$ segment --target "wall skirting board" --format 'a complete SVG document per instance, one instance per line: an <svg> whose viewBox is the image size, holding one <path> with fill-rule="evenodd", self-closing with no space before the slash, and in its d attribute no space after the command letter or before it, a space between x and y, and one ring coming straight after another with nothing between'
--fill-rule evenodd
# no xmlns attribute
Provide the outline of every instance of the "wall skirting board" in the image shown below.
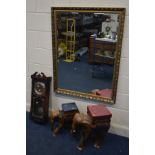
<svg viewBox="0 0 155 155"><path fill-rule="evenodd" d="M109 132L114 134L126 137L129 137L129 128L125 126L119 124L111 123L111 126ZM26 111L29 112L30 112L30 104L28 104L30 103L26 104Z"/></svg>
<svg viewBox="0 0 155 155"><path fill-rule="evenodd" d="M129 128L128 128L124 126L112 123L111 122L111 126L109 132L114 134L126 137L129 137Z"/></svg>

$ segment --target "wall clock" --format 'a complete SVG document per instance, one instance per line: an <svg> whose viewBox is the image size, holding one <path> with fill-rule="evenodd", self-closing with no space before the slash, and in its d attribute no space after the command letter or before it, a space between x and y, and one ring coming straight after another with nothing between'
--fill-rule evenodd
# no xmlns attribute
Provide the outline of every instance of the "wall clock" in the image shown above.
<svg viewBox="0 0 155 155"><path fill-rule="evenodd" d="M32 76L31 74L32 83L31 98L31 106L30 115L31 119L37 122L44 123L48 121L48 113L49 103L49 99L50 87L51 77L46 77L44 73L38 74L40 73L35 72Z"/></svg>

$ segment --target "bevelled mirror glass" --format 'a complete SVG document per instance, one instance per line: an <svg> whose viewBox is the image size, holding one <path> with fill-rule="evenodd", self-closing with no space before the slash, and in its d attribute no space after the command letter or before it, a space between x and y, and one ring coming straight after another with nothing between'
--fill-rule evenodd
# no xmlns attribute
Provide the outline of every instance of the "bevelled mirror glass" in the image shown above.
<svg viewBox="0 0 155 155"><path fill-rule="evenodd" d="M88 8L54 7L51 8L52 20L52 34L53 56L53 64L54 86L54 91L60 94L69 95L92 100L96 100L101 101L108 103L115 103L116 96L117 90L117 85L119 73L119 69L121 50L123 34L124 23L125 17L125 8Z"/></svg>

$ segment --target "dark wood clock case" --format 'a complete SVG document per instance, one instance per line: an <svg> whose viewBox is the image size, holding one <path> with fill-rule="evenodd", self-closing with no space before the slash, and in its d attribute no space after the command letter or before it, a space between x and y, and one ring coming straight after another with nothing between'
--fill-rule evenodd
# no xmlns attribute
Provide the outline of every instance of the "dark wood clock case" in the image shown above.
<svg viewBox="0 0 155 155"><path fill-rule="evenodd" d="M40 123L46 123L48 121L48 117L49 101L50 87L51 77L46 77L44 73L38 74L40 73L36 72L32 75L31 74L32 84L31 97L31 101L30 118L34 121Z"/></svg>

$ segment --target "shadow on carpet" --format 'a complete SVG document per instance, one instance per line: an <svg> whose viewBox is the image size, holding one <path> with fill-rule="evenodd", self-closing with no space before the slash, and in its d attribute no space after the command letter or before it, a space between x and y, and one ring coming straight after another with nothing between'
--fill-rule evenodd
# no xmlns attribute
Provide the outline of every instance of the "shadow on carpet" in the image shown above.
<svg viewBox="0 0 155 155"><path fill-rule="evenodd" d="M54 137L52 135L50 123L49 123L45 125L37 124L33 122L29 119L29 113L26 113L26 151L27 151L26 155L128 155L129 153L129 139L124 137L119 136L112 134L109 133L106 137L103 146L99 149L94 148L92 143L91 141L83 151L79 151L76 147L77 146L79 142L79 138L76 138L71 135L68 130L64 129L61 132L58 136Z"/></svg>

